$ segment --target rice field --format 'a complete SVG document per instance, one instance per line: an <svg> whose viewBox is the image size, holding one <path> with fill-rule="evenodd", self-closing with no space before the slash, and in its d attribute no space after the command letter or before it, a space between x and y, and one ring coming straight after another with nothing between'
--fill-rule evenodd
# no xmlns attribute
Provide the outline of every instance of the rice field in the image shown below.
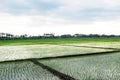
<svg viewBox="0 0 120 80"><path fill-rule="evenodd" d="M11 62L5 63L0 63L0 80L61 80L46 70L41 68L41 67L36 65L29 61L25 61L23 62L13 62L9 63Z"/></svg>
<svg viewBox="0 0 120 80"><path fill-rule="evenodd" d="M58 59L48 60L50 61L45 60L41 60L39 61L46 65L52 67L52 68L61 72L65 74L69 75L73 77L77 80L119 80L120 78L120 53L116 53L114 54L107 55L91 56L82 57L72 58Z"/></svg>
<svg viewBox="0 0 120 80"><path fill-rule="evenodd" d="M119 51L120 47L120 46L119 42L99 42L95 43L91 42L91 43L81 43L67 44L49 44L21 45L8 45L0 46L0 80L119 80L120 78L120 52L116 52L112 53L112 51ZM61 79L60 76L65 77L65 75L75 79ZM67 57L65 58L64 56L68 56L66 55L78 55L75 57L76 56L71 57ZM96 55L92 55L95 54L99 54L103 52L105 52L107 53L108 54ZM36 65L32 60L37 58L36 63ZM110 52L110 50L112 54L110 54L106 52L109 52ZM57 56L60 58L52 58L53 57L57 57ZM90 55L88 55L92 53L94 54ZM58 56L62 56L63 56L62 58ZM13 60L14 61L9 61L9 60ZM83 53L83 56L79 56L82 55ZM18 60L23 59L20 61ZM49 57L51 58L47 58L48 57ZM58 74L59 72L59 76Z"/></svg>
<svg viewBox="0 0 120 80"><path fill-rule="evenodd" d="M78 46L86 46L93 47L97 47L110 48L116 48L120 49L120 42L95 42L97 43L93 42L89 42L91 43L80 43L82 44L78 43L77 44L75 43L71 44L67 44L65 45Z"/></svg>
<svg viewBox="0 0 120 80"><path fill-rule="evenodd" d="M72 46L56 45L50 45L44 44L42 45L28 45L12 46L0 46L0 54L1 58L0 56L0 61L12 60L21 59L36 58L52 57L57 56L72 55L78 54L82 54L91 53L98 52L113 51L109 49L96 49L98 48L94 49L92 48L76 47Z"/></svg>

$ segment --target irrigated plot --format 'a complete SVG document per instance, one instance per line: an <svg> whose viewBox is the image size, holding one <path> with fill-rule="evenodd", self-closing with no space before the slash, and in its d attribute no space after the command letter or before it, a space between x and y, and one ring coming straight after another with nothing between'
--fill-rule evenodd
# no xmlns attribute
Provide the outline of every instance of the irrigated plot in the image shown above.
<svg viewBox="0 0 120 80"><path fill-rule="evenodd" d="M56 45L50 45L45 44L41 45L30 45L14 46L0 46L0 54L1 58L0 56L0 61L13 60L20 59L35 58L40 58L49 57L60 56L69 55L82 54L93 53L98 52L113 51L109 49L106 49L91 48L79 47L70 46Z"/></svg>
<svg viewBox="0 0 120 80"><path fill-rule="evenodd" d="M0 63L0 80L59 80L59 78L58 78L46 70L41 68L41 67L36 65L33 63L29 61L26 61L22 62L12 62L8 63L10 62L6 63Z"/></svg>
<svg viewBox="0 0 120 80"><path fill-rule="evenodd" d="M98 48L96 47L101 48L99 47L104 48L109 48L113 49L111 48L116 49L120 49L120 42L92 42L88 43L84 43L78 44L80 43L76 44L67 44L65 45L72 46L79 46L77 47L81 46L94 47Z"/></svg>
<svg viewBox="0 0 120 80"><path fill-rule="evenodd" d="M69 75L77 80L119 80L120 78L120 53L114 53L114 54L94 56L89 56L69 58L56 59L46 60L42 60L38 61L46 65L51 67L52 68L65 74Z"/></svg>

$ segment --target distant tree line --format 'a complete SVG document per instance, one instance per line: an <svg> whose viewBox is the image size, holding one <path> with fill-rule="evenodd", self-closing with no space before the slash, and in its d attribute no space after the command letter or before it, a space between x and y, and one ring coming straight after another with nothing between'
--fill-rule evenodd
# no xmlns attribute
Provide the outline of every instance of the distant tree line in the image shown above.
<svg viewBox="0 0 120 80"><path fill-rule="evenodd" d="M46 33L42 35L34 36L28 36L27 34L21 35L15 35L8 33L0 33L0 40L18 40L22 39L20 40L31 39L29 40L34 39L46 39L59 38L114 38L119 37L120 39L120 35L108 35L102 34L104 35L94 34L87 34L89 35L85 34L76 34L72 35L70 34L66 34L57 36L56 37L54 33Z"/></svg>

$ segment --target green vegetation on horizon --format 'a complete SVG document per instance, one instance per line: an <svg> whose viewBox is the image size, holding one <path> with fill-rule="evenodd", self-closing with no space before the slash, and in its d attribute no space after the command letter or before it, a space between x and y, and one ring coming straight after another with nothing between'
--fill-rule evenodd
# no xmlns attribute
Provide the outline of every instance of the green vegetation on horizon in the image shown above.
<svg viewBox="0 0 120 80"><path fill-rule="evenodd" d="M120 42L120 38L61 38L57 39L43 39L29 40L0 40L0 46L5 45L27 45L40 44L61 44L74 43L80 43L93 42Z"/></svg>

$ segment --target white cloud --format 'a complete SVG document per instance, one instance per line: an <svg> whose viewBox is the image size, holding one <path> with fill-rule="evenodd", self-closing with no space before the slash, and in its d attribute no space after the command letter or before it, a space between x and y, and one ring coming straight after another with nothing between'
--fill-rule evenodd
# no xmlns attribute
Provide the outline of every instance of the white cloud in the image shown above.
<svg viewBox="0 0 120 80"><path fill-rule="evenodd" d="M75 1L71 0L58 0L59 2L65 5L69 6L73 6L84 7L82 8L87 7L108 7L106 6L110 7L113 7L120 6L120 0L73 0Z"/></svg>
<svg viewBox="0 0 120 80"><path fill-rule="evenodd" d="M66 34L73 34L77 33L90 34L92 33L97 34L120 34L120 22L120 16L119 11L120 1L118 0L73 0L36 0L40 2L42 1L48 3L52 2L53 3L59 3L59 7L56 8L47 12L43 10L37 8L32 5L32 1L36 1L34 0L12 0L8 1L8 0L6 1L0 1L0 32L7 32L15 34L26 34L24 33L31 34L40 34L47 33ZM13 2L17 4L22 7L22 6L26 6L30 8L28 9L23 9L22 12L20 12L17 14L13 12L12 13L10 12L11 10L8 5L12 3Z"/></svg>
<svg viewBox="0 0 120 80"><path fill-rule="evenodd" d="M120 31L120 22L119 24L120 20L120 19L108 20L105 21L101 20L95 21L91 23L84 24L78 23L74 23L68 20L64 20L60 18L51 17L42 15L41 16L39 15L35 16L29 15L21 15L17 16L10 14L6 13L6 14L4 13L2 14L0 14L0 32L7 32L15 34L26 34L24 33L36 35L45 33L49 33L64 34L73 34L78 33L89 34L93 33L94 34L120 34L119 29Z"/></svg>

